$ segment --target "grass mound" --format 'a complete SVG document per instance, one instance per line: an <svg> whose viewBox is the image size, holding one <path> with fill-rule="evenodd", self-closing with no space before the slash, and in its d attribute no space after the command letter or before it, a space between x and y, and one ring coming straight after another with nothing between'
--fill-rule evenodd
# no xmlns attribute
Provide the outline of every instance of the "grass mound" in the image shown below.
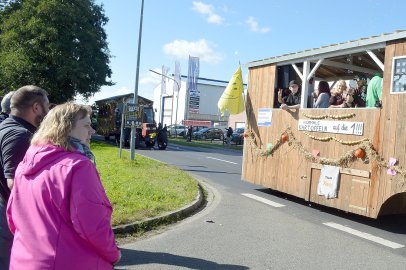
<svg viewBox="0 0 406 270"><path fill-rule="evenodd" d="M118 148L110 145L99 142L91 142L91 149L96 158L96 164L108 197L113 206L113 226L139 221L178 209L192 202L196 197L198 188L197 181L188 174L172 166L138 155L137 154L134 161L130 160L128 151L123 150L121 160L118 156Z"/></svg>

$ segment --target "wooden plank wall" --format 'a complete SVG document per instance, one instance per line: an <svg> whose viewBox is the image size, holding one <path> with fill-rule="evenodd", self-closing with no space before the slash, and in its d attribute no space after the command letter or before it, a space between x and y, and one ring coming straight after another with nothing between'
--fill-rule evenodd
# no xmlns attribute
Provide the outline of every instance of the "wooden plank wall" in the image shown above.
<svg viewBox="0 0 406 270"><path fill-rule="evenodd" d="M406 40L397 40L387 44L385 51L384 75L382 99L383 107L383 111L380 132L379 150L380 148L382 155L387 161L391 157L397 158L399 166L406 167L406 139L404 132L405 128L406 114L405 108L406 102L406 94L390 94L393 57L406 55ZM399 178L389 176L385 170L381 170L378 176L380 180L379 185L378 208L394 194L402 192L406 190L399 185ZM406 194L401 199L397 201L398 206L382 209L385 214L400 213L405 213L406 209ZM400 208L398 203L403 204L403 209Z"/></svg>
<svg viewBox="0 0 406 270"><path fill-rule="evenodd" d="M339 139L349 141L358 140L365 137L373 141L378 141L379 127L381 110L373 108L367 109L305 109L291 112L273 108L272 127L257 127L258 109L264 107L271 108L273 104L273 99L272 95L274 87L275 69L274 65L265 67L250 69L250 80L248 92L248 127L247 131L253 132L258 146L265 151L267 143L275 144L283 131L290 127L297 140L301 142L305 150L310 152L314 149L319 150L322 157L337 159L350 150L356 150L356 146L343 145L335 141L325 142L313 140L304 133L297 130L297 119L308 119L303 116L302 112L313 115L323 115L328 114L339 115L351 113L355 113L356 117L346 120L353 122L364 122L364 136L333 134L312 132L311 134L317 137L323 137L333 135ZM271 157L259 157L249 143L244 144L244 170L243 179L256 184L293 195L302 198L311 200L316 192L314 184L311 180L316 178L317 170L311 168L311 162L305 158L301 152L285 143ZM338 199L323 201L317 194L317 200L313 199L319 203L344 210L359 213L359 209L349 209L349 203L363 203L368 202L368 207L376 207L376 201L372 203L371 198L378 198L376 191L370 189L364 192L364 186L353 186L352 183L363 183L361 179L350 177L343 177L343 187L347 187ZM370 172L374 169L371 163L366 164L361 161L357 160L350 164L351 168ZM364 215L374 216L376 211L369 211L365 213L360 212ZM362 193L361 198L357 198L355 193ZM372 179L369 185L374 185L376 180ZM355 189L351 198L350 193L351 189ZM274 79L264 78L266 76Z"/></svg>

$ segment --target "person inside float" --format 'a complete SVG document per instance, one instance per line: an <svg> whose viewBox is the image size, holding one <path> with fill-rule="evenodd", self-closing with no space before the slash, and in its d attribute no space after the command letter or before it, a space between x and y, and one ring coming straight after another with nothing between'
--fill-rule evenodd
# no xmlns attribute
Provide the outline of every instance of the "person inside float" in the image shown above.
<svg viewBox="0 0 406 270"><path fill-rule="evenodd" d="M347 82L343 80L339 80L337 84L333 91L331 93L330 104L330 108L349 108L354 107L354 101L353 94L354 96L354 91L351 87L347 87Z"/></svg>
<svg viewBox="0 0 406 270"><path fill-rule="evenodd" d="M354 106L357 107L364 107L366 106L367 86L367 82L366 78L362 77L358 77L354 80L356 80L356 85L354 89L354 96L353 94L354 100Z"/></svg>
<svg viewBox="0 0 406 270"><path fill-rule="evenodd" d="M314 104L314 108L328 108L330 105L329 101L331 96L330 88L328 82L326 81L320 81L317 89L314 93L315 102Z"/></svg>
<svg viewBox="0 0 406 270"><path fill-rule="evenodd" d="M299 90L299 85L296 80L293 80L289 82L289 90L292 92L288 95L283 97L283 90L279 88L278 95L278 102L281 103L280 108L284 110L293 109L298 109L300 108L301 98L301 94Z"/></svg>

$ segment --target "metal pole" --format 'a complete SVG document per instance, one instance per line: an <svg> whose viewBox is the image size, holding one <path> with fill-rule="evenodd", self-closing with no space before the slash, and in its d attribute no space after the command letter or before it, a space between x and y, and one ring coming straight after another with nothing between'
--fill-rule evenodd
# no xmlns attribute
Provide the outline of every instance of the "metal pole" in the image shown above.
<svg viewBox="0 0 406 270"><path fill-rule="evenodd" d="M176 127L177 122L177 118L178 102L180 87L179 83L174 79L166 75L160 73L156 71L149 69L149 71L164 77L168 79L172 80L176 83L178 91L177 98L177 106L175 118L175 125ZM172 110L171 119L171 123L172 125L173 111L173 105L175 92L173 90L172 101ZM175 127L175 131L176 137L177 135L177 131Z"/></svg>
<svg viewBox="0 0 406 270"><path fill-rule="evenodd" d="M143 12L144 4L144 0L142 0L141 4L140 23L139 34L138 47L137 60L136 77L135 82L134 97L133 102L137 108L138 106L138 92L139 74L140 56L141 48L142 32ZM131 133L131 142L135 141L136 132L135 131L135 127L134 129L132 124ZM134 145L132 145L130 151L131 155L131 160L134 160L135 155L134 151L135 153Z"/></svg>
<svg viewBox="0 0 406 270"><path fill-rule="evenodd" d="M120 141L119 158L123 157L122 156L123 139L124 137L124 128L125 122L124 124L125 119L126 105L126 103L124 103L124 97L123 99L123 105L121 121L120 136Z"/></svg>
<svg viewBox="0 0 406 270"><path fill-rule="evenodd" d="M135 136L136 131L136 128L135 123L132 123L131 128L131 134L130 149L131 147L130 155L130 159L133 160L134 160L135 156L135 140L136 134Z"/></svg>
<svg viewBox="0 0 406 270"><path fill-rule="evenodd" d="M173 81L177 83L177 91L178 89L177 94L176 110L175 119L175 123L177 123L178 108L178 104L179 98L180 87L179 83L175 80Z"/></svg>

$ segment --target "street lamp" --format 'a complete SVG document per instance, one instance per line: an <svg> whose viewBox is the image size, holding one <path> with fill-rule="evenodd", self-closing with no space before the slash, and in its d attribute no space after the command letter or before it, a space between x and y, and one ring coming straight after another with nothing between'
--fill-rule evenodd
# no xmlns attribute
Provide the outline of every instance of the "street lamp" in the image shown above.
<svg viewBox="0 0 406 270"><path fill-rule="evenodd" d="M160 73L156 71L149 69L149 71L162 76L171 80L172 80L176 83L177 87L177 100L176 105L175 122L175 137L177 137L177 131L176 127L177 123L178 105L179 95L180 90L180 86L178 82L174 79L166 75ZM172 107L172 115L173 113L173 105ZM174 95L173 96L174 98ZM162 108L161 109L162 111ZM162 115L162 112L161 113Z"/></svg>

